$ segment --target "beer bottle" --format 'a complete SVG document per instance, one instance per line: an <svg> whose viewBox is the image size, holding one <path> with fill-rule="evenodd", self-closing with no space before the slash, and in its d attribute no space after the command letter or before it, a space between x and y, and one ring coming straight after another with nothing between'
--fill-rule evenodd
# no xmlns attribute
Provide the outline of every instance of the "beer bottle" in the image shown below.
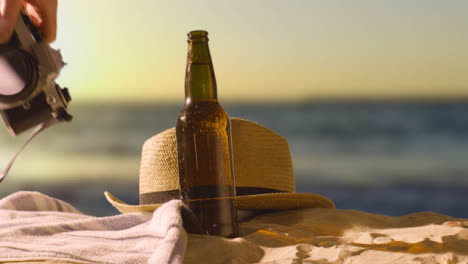
<svg viewBox="0 0 468 264"><path fill-rule="evenodd" d="M199 226L198 230L188 230L192 232L227 237L234 237L238 235L237 215L235 205L235 188L232 153L230 123L228 116L217 100L217 89L214 71L208 44L208 33L204 31L190 31L188 35L188 51L185 84L185 104L178 117L176 128L180 190L182 199L195 216L192 220L198 221L191 226Z"/></svg>

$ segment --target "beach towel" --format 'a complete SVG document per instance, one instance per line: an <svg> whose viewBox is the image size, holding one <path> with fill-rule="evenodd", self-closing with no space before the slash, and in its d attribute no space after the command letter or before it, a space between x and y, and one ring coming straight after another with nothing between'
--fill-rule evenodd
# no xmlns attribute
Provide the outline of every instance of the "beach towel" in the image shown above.
<svg viewBox="0 0 468 264"><path fill-rule="evenodd" d="M153 213L134 213L103 217L96 217L83 214L69 204L38 192L23 192L12 194L0 200L0 262L41 261L54 261L58 263L175 263L182 263L187 243L187 236L182 226L182 220L180 215L181 201L175 200L164 204Z"/></svg>

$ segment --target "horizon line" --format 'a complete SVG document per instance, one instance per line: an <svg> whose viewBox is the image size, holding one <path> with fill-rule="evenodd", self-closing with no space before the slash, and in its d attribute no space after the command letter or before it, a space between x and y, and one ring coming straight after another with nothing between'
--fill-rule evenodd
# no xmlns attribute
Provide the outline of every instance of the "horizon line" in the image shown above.
<svg viewBox="0 0 468 264"><path fill-rule="evenodd" d="M238 99L220 99L220 104L233 105L252 105L256 104L260 105L279 104L302 104L325 103L443 103L468 103L468 96L462 96L452 97L448 96L446 97L389 97L385 98L375 97L358 97L354 98L344 97L312 97L299 100L276 100L272 99L264 100ZM146 105L154 104L167 105L171 105L178 104L183 105L184 100L176 100L172 99L164 100L160 99L154 100L149 99L137 100L132 99L128 100L121 100L117 99L105 100L101 98L95 99L87 99L86 100L76 101L72 101L70 105L86 105L103 104L107 105L110 104L133 105L137 104Z"/></svg>

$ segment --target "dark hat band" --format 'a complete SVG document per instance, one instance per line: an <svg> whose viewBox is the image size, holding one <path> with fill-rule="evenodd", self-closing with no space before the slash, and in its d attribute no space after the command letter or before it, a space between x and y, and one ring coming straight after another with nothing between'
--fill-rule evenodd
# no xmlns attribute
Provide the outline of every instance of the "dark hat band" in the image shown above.
<svg viewBox="0 0 468 264"><path fill-rule="evenodd" d="M140 194L139 199L140 197L140 205L151 204L161 204L174 199L179 199L179 190L171 190L167 191L163 191L147 193ZM236 196L256 195L260 194L279 193L285 193L287 192L268 188L251 187L236 187ZM208 194L207 197L215 197L215 194L209 195L209 191L203 190L204 194Z"/></svg>

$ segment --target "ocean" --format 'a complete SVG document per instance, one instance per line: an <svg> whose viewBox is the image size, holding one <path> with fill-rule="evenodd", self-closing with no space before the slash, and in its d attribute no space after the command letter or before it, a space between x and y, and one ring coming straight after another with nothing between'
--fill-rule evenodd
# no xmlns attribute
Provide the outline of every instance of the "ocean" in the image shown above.
<svg viewBox="0 0 468 264"><path fill-rule="evenodd" d="M352 209L397 216L420 211L432 211L456 217L468 218L468 102L310 102L291 104L223 104L230 117L238 117L257 122L273 130L289 141L296 180L296 192L317 193L330 197L339 209ZM72 123L56 125L37 137L20 156L6 180L0 184L0 197L21 190L38 191L66 201L85 213L99 216L117 214L116 210L106 202L103 193L106 189L128 203L138 204L138 172L142 144L147 138L174 126L181 105L156 104L152 105L106 104L72 105L70 111L75 117ZM0 165L2 169L10 157L24 141L27 133L18 137L11 137L4 128L0 133Z"/></svg>

